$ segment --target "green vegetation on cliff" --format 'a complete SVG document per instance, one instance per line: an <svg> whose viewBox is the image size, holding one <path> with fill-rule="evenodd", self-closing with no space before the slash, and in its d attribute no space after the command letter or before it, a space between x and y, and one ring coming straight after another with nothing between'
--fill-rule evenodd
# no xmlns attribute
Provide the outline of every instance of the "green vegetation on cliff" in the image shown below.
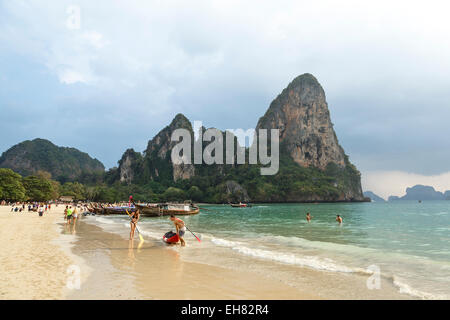
<svg viewBox="0 0 450 320"><path fill-rule="evenodd" d="M360 173L350 161L340 145L333 127L324 90L315 77L310 74L303 74L294 79L271 104L264 116L259 119L256 129L280 129L280 157L278 174L262 176L259 165L242 164L238 165L174 164L171 160L171 152L177 143L170 138L176 129L186 129L191 135L191 146L195 145L192 124L183 114L177 114L171 123L150 140L143 154L128 148L118 163L119 167L104 171L102 163L75 149L57 147L48 141L40 139L24 142L11 148L0 157L0 167L10 168L27 177L23 181L23 186L27 189L23 197L31 199L48 199L52 186L53 194L70 195L79 200L86 200L108 202L125 201L131 194L136 200L149 202L193 200L199 202L224 203L241 201L266 202L363 201L364 197L362 193ZM12 199L10 184L0 185L0 194L4 198ZM226 134L217 130L213 135L223 135L224 149L226 144ZM47 177L37 174L39 170L49 172ZM18 188L16 198L20 198L22 192ZM210 143L203 141L203 151ZM43 190L42 194L36 191L37 185ZM237 139L233 136L237 150ZM42 179L51 182L46 184ZM59 182L52 181L51 177Z"/></svg>
<svg viewBox="0 0 450 320"><path fill-rule="evenodd" d="M89 182L95 181L97 176L103 174L105 168L101 162L74 148L59 147L47 140L41 139L37 139L30 141L25 141L14 146L2 154L0 158L0 168L9 168L24 176L32 175L39 171L45 171L51 174L52 177L62 183L69 181L79 180Z"/></svg>

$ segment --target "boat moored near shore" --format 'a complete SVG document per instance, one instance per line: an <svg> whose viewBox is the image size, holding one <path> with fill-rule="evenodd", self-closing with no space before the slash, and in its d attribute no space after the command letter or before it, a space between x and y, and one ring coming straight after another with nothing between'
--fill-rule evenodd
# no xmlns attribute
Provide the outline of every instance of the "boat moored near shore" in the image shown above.
<svg viewBox="0 0 450 320"><path fill-rule="evenodd" d="M142 215L145 216L150 217L176 215L192 215L200 213L200 208L192 204L179 204L165 203L163 204L135 204L136 208L140 210Z"/></svg>

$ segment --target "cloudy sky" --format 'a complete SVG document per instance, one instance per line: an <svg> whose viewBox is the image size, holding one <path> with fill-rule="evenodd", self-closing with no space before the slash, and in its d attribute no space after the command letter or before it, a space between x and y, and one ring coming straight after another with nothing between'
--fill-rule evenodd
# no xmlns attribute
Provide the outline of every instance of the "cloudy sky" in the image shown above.
<svg viewBox="0 0 450 320"><path fill-rule="evenodd" d="M107 0L89 1L0 0L0 97L1 125L0 152L23 140L39 137L48 139L58 145L76 147L99 159L108 167L115 166L125 149L132 147L139 151L144 150L147 142L180 111L191 120L201 120L206 127L252 129L274 98L297 75L307 72L314 74L325 89L337 135L346 152L362 173L364 189L371 190L383 196L403 194L406 187L416 183L433 182L438 190L450 189L450 89L450 25L446 1L209 1L111 1Z"/></svg>

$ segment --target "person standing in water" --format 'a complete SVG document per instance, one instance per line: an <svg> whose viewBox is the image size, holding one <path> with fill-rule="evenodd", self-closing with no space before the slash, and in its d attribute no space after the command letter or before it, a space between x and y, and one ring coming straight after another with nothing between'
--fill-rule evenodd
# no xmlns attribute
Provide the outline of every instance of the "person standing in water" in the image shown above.
<svg viewBox="0 0 450 320"><path fill-rule="evenodd" d="M69 208L67 210L67 215L66 213L67 219L67 224L69 225L71 223L72 215L73 212L71 206L69 206Z"/></svg>
<svg viewBox="0 0 450 320"><path fill-rule="evenodd" d="M184 235L186 231L186 227L184 221L180 219L175 217L176 216L172 214L170 217L170 219L174 224L176 228L176 232L180 240L181 246L185 246Z"/></svg>
<svg viewBox="0 0 450 320"><path fill-rule="evenodd" d="M130 235L130 240L133 240L134 238L135 230L140 217L140 210L136 210L138 211L134 212L132 216L131 215L130 228L131 228Z"/></svg>
<svg viewBox="0 0 450 320"><path fill-rule="evenodd" d="M309 212L306 214L306 219L308 223L311 221L312 217Z"/></svg>
<svg viewBox="0 0 450 320"><path fill-rule="evenodd" d="M67 223L67 215L68 207L67 205L64 211L64 219Z"/></svg>
<svg viewBox="0 0 450 320"><path fill-rule="evenodd" d="M72 215L72 220L74 225L75 225L78 217L77 207L74 207L74 209Z"/></svg>
<svg viewBox="0 0 450 320"><path fill-rule="evenodd" d="M339 215L337 215L336 220L339 224L342 224L343 220L341 216Z"/></svg>

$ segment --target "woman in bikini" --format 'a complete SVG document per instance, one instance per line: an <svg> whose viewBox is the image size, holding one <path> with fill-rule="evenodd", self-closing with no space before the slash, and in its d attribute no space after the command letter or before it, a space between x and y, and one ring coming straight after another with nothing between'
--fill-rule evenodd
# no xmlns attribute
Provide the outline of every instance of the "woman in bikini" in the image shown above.
<svg viewBox="0 0 450 320"><path fill-rule="evenodd" d="M135 230L137 225L137 223L140 217L140 212L138 209L136 212L135 211L131 217L130 225L131 229L130 234L130 239L131 241L134 237Z"/></svg>

